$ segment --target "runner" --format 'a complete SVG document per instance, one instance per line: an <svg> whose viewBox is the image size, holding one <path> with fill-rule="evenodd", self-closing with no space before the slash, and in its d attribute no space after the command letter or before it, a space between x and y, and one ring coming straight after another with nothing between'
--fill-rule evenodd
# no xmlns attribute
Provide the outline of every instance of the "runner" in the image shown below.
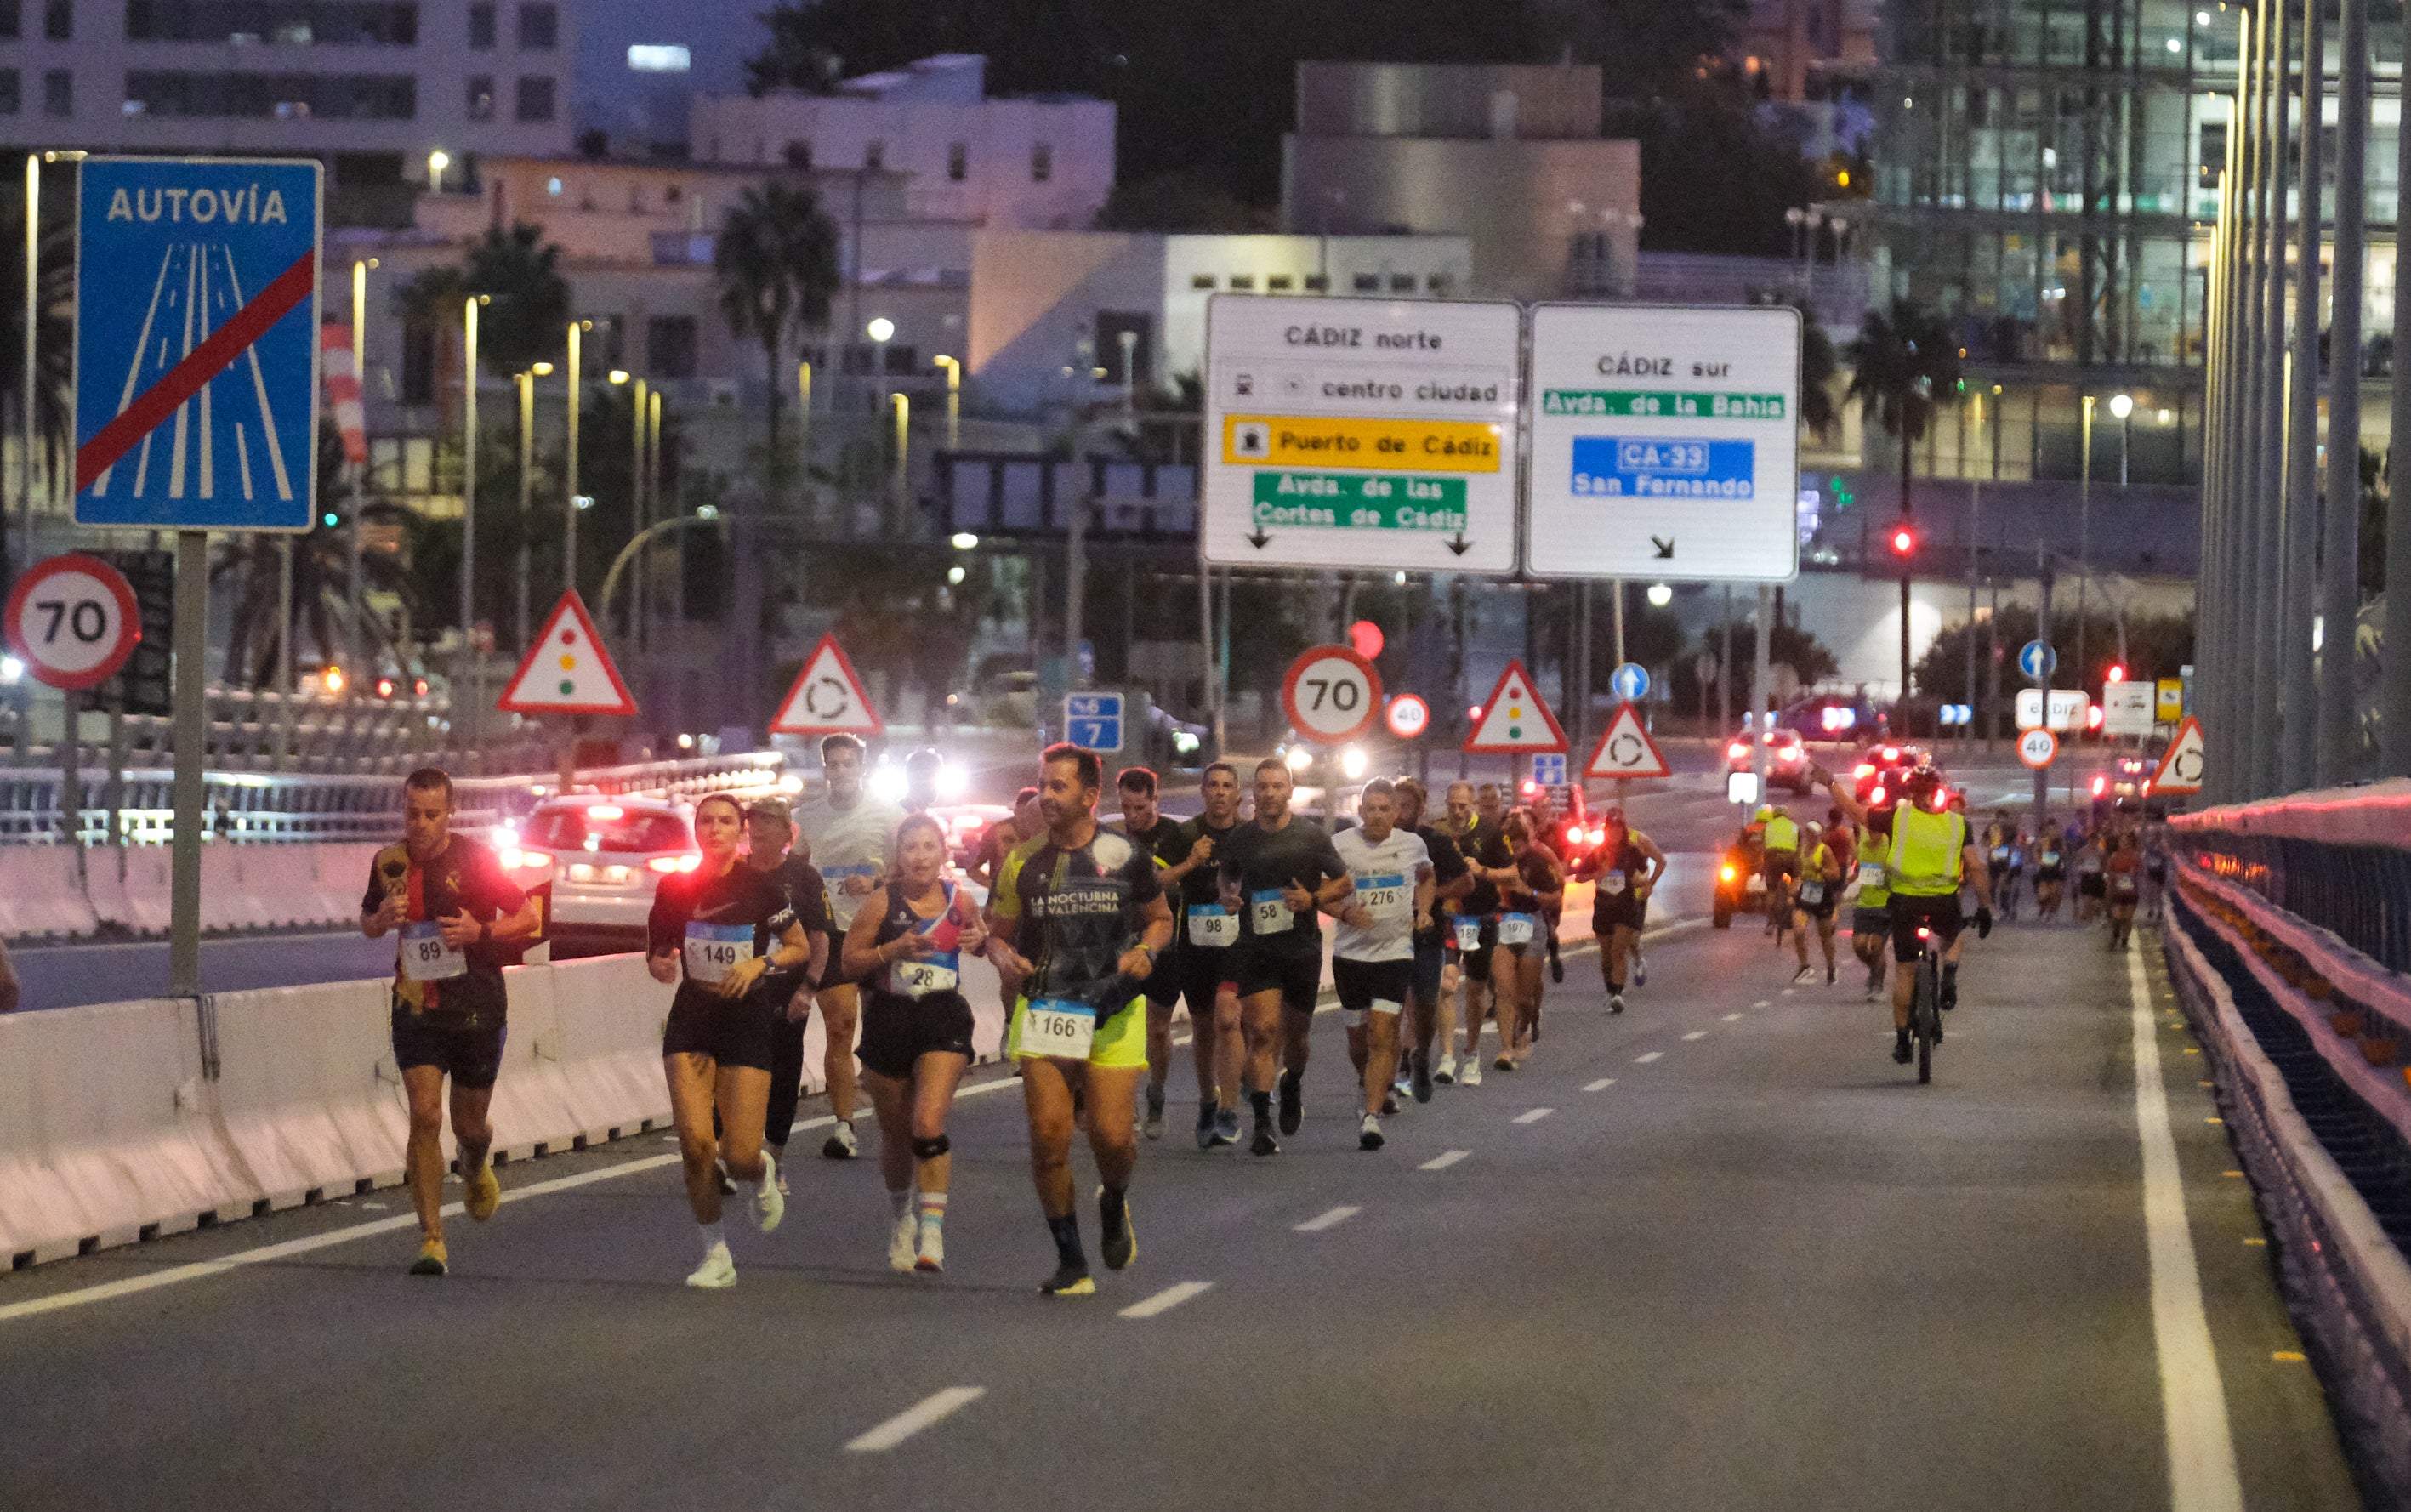
<svg viewBox="0 0 2411 1512"><path fill-rule="evenodd" d="M1417 1102L1429 1102L1436 1077L1431 1056L1435 1041L1440 1045L1443 1060L1453 1060L1447 1051L1454 1025L1451 949L1452 916L1440 910L1465 896L1473 887L1472 875L1451 836L1439 827L1422 822L1428 794L1421 781L1404 776L1394 782L1398 803L1398 826L1423 840L1435 873L1435 904L1419 922L1412 938L1411 981L1414 1047L1410 1058L1410 1094Z"/></svg>
<svg viewBox="0 0 2411 1512"><path fill-rule="evenodd" d="M722 1226L721 1168L752 1203L760 1231L772 1232L783 1217L784 1200L760 1138L769 1096L775 1026L784 1005L761 990L766 978L807 967L811 945L783 888L764 872L740 864L737 846L746 821L737 798L714 793L697 804L693 825L703 861L696 873L665 876L656 892L648 924L648 967L657 981L678 984L664 1030L663 1057L690 1206L700 1231L705 1259L686 1279L690 1287L716 1289L736 1286L737 1276ZM726 1139L714 1139L715 1118Z"/></svg>
<svg viewBox="0 0 2411 1512"><path fill-rule="evenodd" d="M2045 819L2038 827L2039 839L2034 885L2038 922L2056 923L2065 894L2067 870L2063 842Z"/></svg>
<svg viewBox="0 0 2411 1512"><path fill-rule="evenodd" d="M783 890L810 942L810 960L801 970L767 973L757 991L779 1010L774 1031L770 1088L766 1110L765 1143L773 1158L776 1184L782 1195L789 1191L785 1156L803 1082L805 1031L818 981L827 973L834 931L823 880L806 855L789 853L795 839L794 821L782 801L761 798L746 809L747 864L768 877Z"/></svg>
<svg viewBox="0 0 2411 1512"><path fill-rule="evenodd" d="M1467 1051L1461 1060L1451 1052L1455 1026L1448 1022L1448 1004L1443 1004L1439 1039L1443 1046L1442 1063L1434 1069L1433 1081L1445 1085L1453 1080L1469 1087L1481 1084L1482 1075L1478 1038L1481 1024L1495 996L1492 981L1497 938L1498 889L1481 873L1480 859L1498 839L1498 823L1484 812L1498 810L1498 793L1494 784L1478 790L1469 781L1458 780L1447 789L1445 828L1469 867L1469 885L1455 902L1449 923L1449 943L1454 951L1462 996Z"/></svg>
<svg viewBox="0 0 2411 1512"><path fill-rule="evenodd" d="M1238 918L1221 900L1217 855L1220 846L1239 822L1240 785L1235 766L1216 761L1201 772L1202 814L1178 828L1186 852L1161 875L1164 886L1177 890L1172 901L1178 909L1179 937L1172 950L1178 981L1191 1024L1191 1049L1200 1095L1195 1137L1200 1150L1235 1145L1239 1140L1238 1105L1244 1042L1230 956L1238 934Z"/></svg>
<svg viewBox="0 0 2411 1512"><path fill-rule="evenodd" d="M20 1005L22 989L20 980L9 959L5 942L0 942L0 1013L15 1012Z"/></svg>
<svg viewBox="0 0 2411 1512"><path fill-rule="evenodd" d="M886 880L894 834L904 814L897 806L868 793L863 784L864 744L852 734L834 734L820 741L826 791L797 809L795 821L812 860L828 885L831 921L838 933L848 931L864 899ZM826 1040L824 1071L835 1123L821 1153L829 1159L852 1159L859 1148L854 1123L856 1098L855 1048L859 1012L857 985L844 975L841 960L833 980L825 980L815 996L823 1014Z"/></svg>
<svg viewBox="0 0 2411 1512"><path fill-rule="evenodd" d="M1794 985L1810 980L1812 972L1807 941L1813 928L1821 947L1827 986L1836 981L1834 938L1835 920L1842 886L1848 877L1842 852L1826 839L1825 828L1812 821L1805 829L1801 853L1801 873L1795 894L1793 929L1797 968L1792 979Z"/></svg>
<svg viewBox="0 0 2411 1512"><path fill-rule="evenodd" d="M1126 1196L1135 1164L1134 1094L1146 1068L1144 1010L1139 1007L1140 987L1172 940L1173 923L1153 859L1121 836L1100 830L1093 816L1103 777L1095 754L1059 743L1042 756L1042 805L1048 830L1013 850L989 905L995 929L986 951L992 962L1024 987L1008 1025L1006 1053L1021 1069L1029 1121L1033 1181L1058 1251L1059 1268L1039 1288L1055 1297L1094 1294L1076 1218L1070 1154L1075 1086L1086 1086L1090 1146L1100 1173L1101 1250L1109 1270L1128 1267L1137 1250Z"/></svg>
<svg viewBox="0 0 2411 1512"><path fill-rule="evenodd" d="M987 937L969 896L945 879L948 837L941 821L921 811L904 819L896 836L897 876L868 899L846 934L844 974L869 988L862 1021L861 1060L880 1129L882 1171L891 1202L890 1268L899 1272L943 1270L942 1238L951 1165L946 1118L961 1077L972 1059L972 1010L960 992L960 955L983 951Z"/></svg>
<svg viewBox="0 0 2411 1512"><path fill-rule="evenodd" d="M1557 833L1557 815L1554 790L1547 786L1539 786L1530 806L1534 834L1554 844L1553 838ZM1562 903L1544 911L1548 982L1562 983L1564 977L1558 936L1562 911ZM1537 1032L1539 1004L1536 999L1532 1009L1534 1025Z"/></svg>
<svg viewBox="0 0 2411 1512"><path fill-rule="evenodd" d="M2104 868L2106 851L2111 842L2106 831L2094 831L2083 836L2074 850L2077 880L2076 922L2080 924L2087 923L2103 911L2107 894Z"/></svg>
<svg viewBox="0 0 2411 1512"><path fill-rule="evenodd" d="M1498 887L1500 904L1493 965L1494 1011L1502 1045L1491 1067L1498 1070L1515 1070L1527 1061L1538 1028L1533 1019L1546 949L1542 916L1551 898L1562 900L1564 871L1554 851L1534 834L1528 810L1519 808L1507 815L1499 839L1482 852L1475 868ZM1468 1022L1468 1053L1479 1062L1478 1024Z"/></svg>
<svg viewBox="0 0 2411 1512"><path fill-rule="evenodd" d="M1603 840L1576 868L1575 879L1594 881L1593 924L1611 1015L1626 1010L1627 964L1637 957L1639 937L1644 925L1647 899L1667 865L1663 852L1645 835L1630 828L1621 806L1609 808L1603 818Z"/></svg>
<svg viewBox="0 0 2411 1512"><path fill-rule="evenodd" d="M1254 785L1255 817L1234 830L1220 845L1220 876L1223 903L1239 913L1242 932L1232 961L1246 1045L1245 1082L1255 1119L1251 1154L1267 1157L1280 1149L1273 1132L1271 1094L1278 1040L1281 1054L1279 1132L1293 1135L1302 1121L1302 1079L1308 1054L1308 1033L1320 986L1322 952L1318 912L1336 910L1352 891L1349 872L1326 835L1290 813L1293 776L1282 760L1268 757L1257 764Z"/></svg>
<svg viewBox="0 0 2411 1512"><path fill-rule="evenodd" d="M1887 867L1891 835L1892 809L1870 812L1858 827L1856 838L1857 885L1852 918L1852 950L1868 973L1862 1001L1873 1001L1882 987L1887 967L1891 923Z"/></svg>
<svg viewBox="0 0 2411 1512"><path fill-rule="evenodd" d="M2140 901L2143 860L2136 836L2127 834L2119 837L2105 867L2110 949L2126 950L2131 936L2134 917Z"/></svg>
<svg viewBox="0 0 2411 1512"><path fill-rule="evenodd" d="M1026 786L1016 795L1012 814L992 823L983 836L968 874L974 885L992 892L1006 857L1015 847L1045 831L1045 825L1039 804L1039 789Z"/></svg>
<svg viewBox="0 0 2411 1512"><path fill-rule="evenodd" d="M444 1275L449 1263L442 1222L444 1083L451 1079L450 1113L466 1211L478 1222L491 1217L501 1198L500 1185L488 1161L492 1135L488 1114L506 1040L506 995L501 970L506 947L539 932L539 908L512 884L490 848L448 831L454 809L451 778L443 769L419 767L404 779L403 842L382 849L374 858L361 906L360 929L372 940L398 929L401 936L391 998L391 1042L410 1109L404 1173L423 1237L411 1274ZM7 972L6 1007L15 1007L14 975Z"/></svg>
<svg viewBox="0 0 2411 1512"><path fill-rule="evenodd" d="M1191 847L1178 823L1165 820L1160 812L1157 774L1146 767L1128 767L1119 773L1116 785L1123 820L1120 832L1167 871L1162 880L1167 888L1175 887L1188 873L1173 876L1168 868L1187 861ZM1176 936L1162 961L1162 970L1150 974L1147 983L1148 1078L1144 1090L1146 1112L1142 1127L1147 1139L1161 1139L1164 1127L1165 1086L1171 1055L1172 1022L1181 996L1180 946Z"/></svg>
<svg viewBox="0 0 2411 1512"><path fill-rule="evenodd" d="M1363 1082L1364 1104L1360 1125L1360 1150L1379 1150L1384 1142L1379 1117L1387 1106L1399 1047L1399 1019L1411 990L1415 932L1430 927L1436 872L1425 843L1410 829L1397 827L1398 795L1389 779L1374 778L1360 795L1360 825L1334 836L1332 843L1352 880L1353 897L1337 914L1332 971L1352 1063Z"/></svg>

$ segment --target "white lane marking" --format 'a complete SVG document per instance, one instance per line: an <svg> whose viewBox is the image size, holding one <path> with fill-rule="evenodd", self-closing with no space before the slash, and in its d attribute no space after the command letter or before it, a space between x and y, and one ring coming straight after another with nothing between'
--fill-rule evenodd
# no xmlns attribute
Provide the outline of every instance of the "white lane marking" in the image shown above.
<svg viewBox="0 0 2411 1512"><path fill-rule="evenodd" d="M1789 996L1795 995L1796 989L1789 987L1782 989L1781 996Z"/></svg>
<svg viewBox="0 0 2411 1512"><path fill-rule="evenodd" d="M1732 1022L1740 1020L1746 1015L1742 1012L1736 1011L1723 1015L1723 1022Z"/></svg>
<svg viewBox="0 0 2411 1512"><path fill-rule="evenodd" d="M1585 1084L1583 1089L1585 1093L1600 1091L1614 1084L1615 1078L1602 1078Z"/></svg>
<svg viewBox="0 0 2411 1512"><path fill-rule="evenodd" d="M1418 1169L1428 1171L1443 1170L1455 1164L1467 1157L1470 1152L1463 1150L1451 1150L1422 1164Z"/></svg>
<svg viewBox="0 0 2411 1512"><path fill-rule="evenodd" d="M1204 1281L1185 1281L1175 1285L1120 1311L1118 1316L1127 1319L1141 1319L1153 1317L1213 1288L1214 1283Z"/></svg>
<svg viewBox="0 0 2411 1512"><path fill-rule="evenodd" d="M2185 1204L2141 952L2127 955L2135 1073L2135 1096L2143 1170L2143 1203L2155 1342L2161 1381L2170 1482L2170 1512L2242 1512L2243 1504L2225 1400Z"/></svg>
<svg viewBox="0 0 2411 1512"><path fill-rule="evenodd" d="M1754 1009L1765 1009L1771 1006L1771 1000L1765 1000L1761 999L1754 1002L1751 1006Z"/></svg>
<svg viewBox="0 0 2411 1512"><path fill-rule="evenodd" d="M933 1425L982 1397L986 1389L983 1387L954 1387L939 1391L911 1408L849 1441L845 1447L850 1453L876 1453L891 1449L924 1429Z"/></svg>
<svg viewBox="0 0 2411 1512"><path fill-rule="evenodd" d="M1686 1041L1696 1041L1705 1038L1707 1031L1702 1030L1697 1030L1684 1034L1681 1039Z"/></svg>
<svg viewBox="0 0 2411 1512"><path fill-rule="evenodd" d="M1293 1232L1319 1232L1334 1227L1355 1215L1363 1210L1359 1206L1342 1206L1336 1207L1293 1227Z"/></svg>
<svg viewBox="0 0 2411 1512"><path fill-rule="evenodd" d="M1662 1057L1663 1053L1653 1051L1643 1054L1635 1058L1634 1065L1645 1065L1655 1062Z"/></svg>
<svg viewBox="0 0 2411 1512"><path fill-rule="evenodd" d="M1512 1122L1518 1125L1527 1125L1536 1123L1551 1114L1555 1109L1548 1107L1534 1108L1515 1117Z"/></svg>

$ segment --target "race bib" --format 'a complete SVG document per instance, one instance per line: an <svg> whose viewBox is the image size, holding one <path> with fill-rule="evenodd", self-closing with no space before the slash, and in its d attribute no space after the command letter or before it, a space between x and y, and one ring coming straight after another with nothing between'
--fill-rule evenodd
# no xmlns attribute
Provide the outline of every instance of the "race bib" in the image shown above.
<svg viewBox="0 0 2411 1512"><path fill-rule="evenodd" d="M1405 878L1397 873L1356 878L1356 901L1378 920L1387 921L1404 916L1410 905L1411 894Z"/></svg>
<svg viewBox="0 0 2411 1512"><path fill-rule="evenodd" d="M684 964L688 980L709 985L718 985L738 963L754 957L754 930L751 924L714 924L691 922L686 927L684 938Z"/></svg>
<svg viewBox="0 0 2411 1512"><path fill-rule="evenodd" d="M2116 891L2123 895L2131 895L2138 892L2138 880L2131 875L2121 874L2112 879L2112 883Z"/></svg>
<svg viewBox="0 0 2411 1512"><path fill-rule="evenodd" d="M1097 1010L1089 1005L1060 999L1041 999L1030 1002L1024 1010L1018 1049L1022 1055L1056 1057L1086 1061L1091 1053L1097 1024Z"/></svg>
<svg viewBox="0 0 2411 1512"><path fill-rule="evenodd" d="M1506 913L1501 916L1498 927L1498 942L1502 945L1519 945L1528 943L1534 938L1537 922L1534 915L1525 913Z"/></svg>
<svg viewBox="0 0 2411 1512"><path fill-rule="evenodd" d="M1461 917L1454 921L1454 936L1457 948L1462 952L1477 952L1480 948L1481 922L1478 918Z"/></svg>
<svg viewBox="0 0 2411 1512"><path fill-rule="evenodd" d="M399 956L402 976L411 981L432 981L460 977L466 972L465 952L445 941L435 920L403 923L400 929Z"/></svg>
<svg viewBox="0 0 2411 1512"><path fill-rule="evenodd" d="M1611 896L1622 894L1626 891L1628 880L1624 872L1619 870L1601 873L1597 883L1597 893Z"/></svg>
<svg viewBox="0 0 2411 1512"><path fill-rule="evenodd" d="M1228 909L1219 905L1198 905L1188 908L1188 937L1191 944L1203 948L1225 948L1236 943L1238 921Z"/></svg>
<svg viewBox="0 0 2411 1512"><path fill-rule="evenodd" d="M1825 883L1820 880L1806 880L1800 884L1798 897L1800 903L1812 908L1821 902L1825 894Z"/></svg>
<svg viewBox="0 0 2411 1512"><path fill-rule="evenodd" d="M1883 863L1871 861L1860 863L1858 869L1858 881L1862 888L1882 889L1885 885L1885 867Z"/></svg>
<svg viewBox="0 0 2411 1512"><path fill-rule="evenodd" d="M921 959L904 959L892 964L889 969L889 990L899 996L916 998L957 990L959 983L959 955L955 952Z"/></svg>
<svg viewBox="0 0 2411 1512"><path fill-rule="evenodd" d="M1279 889L1272 889L1250 894L1249 901L1253 931L1258 937L1290 931L1296 917L1284 900Z"/></svg>

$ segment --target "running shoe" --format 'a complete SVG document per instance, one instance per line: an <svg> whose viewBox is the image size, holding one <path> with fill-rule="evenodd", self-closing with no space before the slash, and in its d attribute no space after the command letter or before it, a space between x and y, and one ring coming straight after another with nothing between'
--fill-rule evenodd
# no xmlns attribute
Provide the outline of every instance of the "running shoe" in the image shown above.
<svg viewBox="0 0 2411 1512"><path fill-rule="evenodd" d="M943 1250L942 1228L935 1225L919 1225L917 1249L913 1269L922 1272L937 1273L943 1272Z"/></svg>
<svg viewBox="0 0 2411 1512"><path fill-rule="evenodd" d="M714 1178L720 1195L724 1198L736 1195L736 1187L722 1161L715 1159L714 1166Z"/></svg>
<svg viewBox="0 0 2411 1512"><path fill-rule="evenodd" d="M1561 959L1556 946L1553 941L1548 952L1548 963L1551 981L1555 983L1562 983L1564 980L1564 972Z"/></svg>
<svg viewBox="0 0 2411 1512"><path fill-rule="evenodd" d="M1251 1154L1257 1156L1270 1156L1279 1154L1280 1147L1269 1125L1259 1125L1255 1130L1250 1146Z"/></svg>
<svg viewBox="0 0 2411 1512"><path fill-rule="evenodd" d="M754 1196L755 1221L760 1231L767 1234L775 1231L782 1220L785 1210L785 1196L776 1179L775 1159L766 1152L763 1156L765 1167L764 1176L757 1185Z"/></svg>
<svg viewBox="0 0 2411 1512"><path fill-rule="evenodd" d="M1828 965L1825 974L1825 984L1830 987L1835 984L1837 981L1836 967Z"/></svg>
<svg viewBox="0 0 2411 1512"><path fill-rule="evenodd" d="M772 1161L773 1177L777 1189L782 1197L791 1195L788 1174L783 1165L783 1151L766 1151L766 1159Z"/></svg>
<svg viewBox="0 0 2411 1512"><path fill-rule="evenodd" d="M1438 1062L1430 1070L1430 1080L1437 1084L1453 1084L1455 1079L1456 1059L1453 1052L1443 1050Z"/></svg>
<svg viewBox="0 0 2411 1512"><path fill-rule="evenodd" d="M1377 1151L1383 1147L1384 1140L1379 1117L1371 1113L1366 1113L1360 1121L1360 1151Z"/></svg>
<svg viewBox="0 0 2411 1512"><path fill-rule="evenodd" d="M1647 980L1647 970L1641 949L1636 941L1630 952L1631 981L1634 986L1645 986Z"/></svg>
<svg viewBox="0 0 2411 1512"><path fill-rule="evenodd" d="M1482 1083L1483 1076L1479 1054L1469 1054L1458 1065L1458 1084L1469 1087L1479 1087Z"/></svg>
<svg viewBox="0 0 2411 1512"><path fill-rule="evenodd" d="M1418 1052L1414 1057L1410 1081L1410 1094L1417 1103L1427 1103L1431 1098L1434 1080L1428 1055Z"/></svg>
<svg viewBox="0 0 2411 1512"><path fill-rule="evenodd" d="M1235 1107L1220 1110L1216 1116L1212 1143L1217 1147L1235 1146L1240 1141L1239 1116Z"/></svg>
<svg viewBox="0 0 2411 1512"><path fill-rule="evenodd" d="M1040 1284L1038 1289L1043 1295L1063 1297L1094 1295L1096 1288L1086 1267L1063 1264L1048 1278Z"/></svg>
<svg viewBox="0 0 2411 1512"><path fill-rule="evenodd" d="M1302 1122L1302 1078L1297 1072L1284 1072L1279 1082L1279 1125L1280 1133L1285 1136L1296 1133Z"/></svg>
<svg viewBox="0 0 2411 1512"><path fill-rule="evenodd" d="M1517 1069L1517 1064L1511 1052L1503 1051L1493 1060L1492 1069L1512 1072Z"/></svg>
<svg viewBox="0 0 2411 1512"><path fill-rule="evenodd" d="M1796 969L1791 979L1791 984L1796 985L1810 980L1813 974L1812 967L1803 963Z"/></svg>
<svg viewBox="0 0 2411 1512"><path fill-rule="evenodd" d="M1097 1192L1102 1232L1101 1239L1101 1254L1107 1268L1114 1271L1125 1270L1134 1259L1137 1250L1134 1228L1129 1211L1127 1193L1119 1204L1111 1203L1105 1188L1101 1185Z"/></svg>
<svg viewBox="0 0 2411 1512"><path fill-rule="evenodd" d="M436 1238L425 1238L422 1243L417 1257L409 1269L409 1274L440 1277L448 1272L448 1253L444 1241Z"/></svg>
<svg viewBox="0 0 2411 1512"><path fill-rule="evenodd" d="M847 1160L855 1158L859 1148L853 1124L849 1119L836 1123L821 1151L825 1158L836 1160Z"/></svg>
<svg viewBox="0 0 2411 1512"><path fill-rule="evenodd" d="M1380 1111L1382 1117L1395 1114L1399 1109L1399 1103L1395 1090L1385 1093Z"/></svg>
<svg viewBox="0 0 2411 1512"><path fill-rule="evenodd" d="M1895 1042L1891 1055L1896 1063L1905 1065L1909 1063L1913 1056L1909 1033L1907 1029L1897 1029Z"/></svg>
<svg viewBox="0 0 2411 1512"><path fill-rule="evenodd" d="M725 1243L712 1244L702 1263L685 1279L688 1287L705 1289L725 1289L735 1287L738 1279L732 1258Z"/></svg>
<svg viewBox="0 0 2411 1512"><path fill-rule="evenodd" d="M1624 998L1621 994L1611 994L1608 1005L1610 1014L1620 1014L1625 1011L1627 1006Z"/></svg>
<svg viewBox="0 0 2411 1512"><path fill-rule="evenodd" d="M1165 1095L1162 1088L1150 1085L1145 1089L1146 1111L1142 1127L1145 1137L1150 1140L1161 1140L1164 1131L1164 1113Z"/></svg>
<svg viewBox="0 0 2411 1512"><path fill-rule="evenodd" d="M909 1272L916 1269L916 1249L919 1227L915 1215L909 1210L894 1218L887 1258L891 1270L899 1272Z"/></svg>
<svg viewBox="0 0 2411 1512"><path fill-rule="evenodd" d="M490 1219L496 1210L502 1194L498 1178L490 1163L481 1167L476 1176L465 1183L464 1208L473 1219L481 1222Z"/></svg>
<svg viewBox="0 0 2411 1512"><path fill-rule="evenodd" d="M1211 1102L1201 1103L1197 1117L1194 1135L1197 1147L1202 1151L1209 1150L1217 1144L1218 1114L1217 1105Z"/></svg>
<svg viewBox="0 0 2411 1512"><path fill-rule="evenodd" d="M1937 999L1940 1010L1947 1012L1956 1009L1958 998L1958 990L1956 981L1947 979L1941 982Z"/></svg>

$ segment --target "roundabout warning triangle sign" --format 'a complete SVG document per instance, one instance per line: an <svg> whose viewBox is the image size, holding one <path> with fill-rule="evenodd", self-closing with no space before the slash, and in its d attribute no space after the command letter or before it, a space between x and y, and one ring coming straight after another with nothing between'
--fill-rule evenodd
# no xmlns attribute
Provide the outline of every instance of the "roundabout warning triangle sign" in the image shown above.
<svg viewBox="0 0 2411 1512"><path fill-rule="evenodd" d="M2149 785L2149 792L2155 794L2194 795L2200 793L2206 756L2203 733L2197 720L2188 716L2179 727Z"/></svg>
<svg viewBox="0 0 2411 1512"><path fill-rule="evenodd" d="M772 733L800 735L840 734L874 737L884 730L863 684L832 634L825 634L803 666L768 728Z"/></svg>
<svg viewBox="0 0 2411 1512"><path fill-rule="evenodd" d="M496 705L500 710L526 715L551 714L636 715L638 710L605 648L578 595L573 590L563 594Z"/></svg>
<svg viewBox="0 0 2411 1512"><path fill-rule="evenodd" d="M1520 660L1510 662L1462 748L1469 752L1520 753L1568 751L1568 743L1561 727L1537 693Z"/></svg>
<svg viewBox="0 0 2411 1512"><path fill-rule="evenodd" d="M1620 705L1584 771L1585 778L1626 779L1672 777L1671 767L1644 725L1632 703Z"/></svg>

